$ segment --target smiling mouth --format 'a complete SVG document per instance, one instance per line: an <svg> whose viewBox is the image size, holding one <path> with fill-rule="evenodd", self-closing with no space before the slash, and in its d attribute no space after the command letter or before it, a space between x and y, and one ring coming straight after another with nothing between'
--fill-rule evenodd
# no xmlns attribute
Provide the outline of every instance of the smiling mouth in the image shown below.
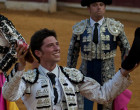
<svg viewBox="0 0 140 110"><path fill-rule="evenodd" d="M60 53L55 53L57 54L53 54L56 55L60 55Z"/></svg>
<svg viewBox="0 0 140 110"><path fill-rule="evenodd" d="M96 12L99 13L101 13L101 11Z"/></svg>
<svg viewBox="0 0 140 110"><path fill-rule="evenodd" d="M55 53L52 55L59 56L60 56L60 52L56 53Z"/></svg>

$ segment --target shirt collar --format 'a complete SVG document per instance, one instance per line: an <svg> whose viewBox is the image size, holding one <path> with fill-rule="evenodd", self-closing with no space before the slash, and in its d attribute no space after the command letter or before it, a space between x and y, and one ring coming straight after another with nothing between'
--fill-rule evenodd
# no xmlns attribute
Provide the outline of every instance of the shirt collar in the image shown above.
<svg viewBox="0 0 140 110"><path fill-rule="evenodd" d="M90 24L92 28L96 22L90 17ZM100 27L103 23L104 20L104 16L102 19L97 22L98 24L99 22Z"/></svg>
<svg viewBox="0 0 140 110"><path fill-rule="evenodd" d="M48 70L41 65L39 65L39 70L43 70L41 71L46 74L46 73L50 72L55 74L56 76L57 77L58 77L58 73L59 69L58 71L58 65L56 65L56 67L51 71Z"/></svg>

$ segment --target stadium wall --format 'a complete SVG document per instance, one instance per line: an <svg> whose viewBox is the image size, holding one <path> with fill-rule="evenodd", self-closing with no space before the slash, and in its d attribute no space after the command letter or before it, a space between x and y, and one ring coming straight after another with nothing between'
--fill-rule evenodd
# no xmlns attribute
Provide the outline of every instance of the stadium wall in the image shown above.
<svg viewBox="0 0 140 110"><path fill-rule="evenodd" d="M7 0L5 3L5 5L7 9L22 10L27 10L31 11L36 10L41 10L47 12L56 12L56 0Z"/></svg>
<svg viewBox="0 0 140 110"><path fill-rule="evenodd" d="M56 7L60 7L64 6L62 7L78 8L83 8L80 4L81 0L0 0L0 2L5 2L5 4L6 8L10 9L21 10L40 10L48 12L56 12ZM112 5L108 6L107 5L107 10L116 11L129 12L140 13L140 0L113 0L113 1Z"/></svg>
<svg viewBox="0 0 140 110"><path fill-rule="evenodd" d="M113 4L106 7L108 9L106 10L114 11L129 12L136 13L140 13L140 0L113 0L112 3ZM83 8L80 4L81 0L57 0L58 4L58 6L59 6L62 7L60 6L68 7L79 8Z"/></svg>

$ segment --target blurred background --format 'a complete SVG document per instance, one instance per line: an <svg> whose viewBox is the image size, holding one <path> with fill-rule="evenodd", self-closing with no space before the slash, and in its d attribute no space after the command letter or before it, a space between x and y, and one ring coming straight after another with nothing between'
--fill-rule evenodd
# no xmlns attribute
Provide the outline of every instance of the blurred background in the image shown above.
<svg viewBox="0 0 140 110"><path fill-rule="evenodd" d="M72 26L83 19L89 18L89 13L86 8L81 7L80 2L82 0L0 0L0 14L4 15L5 16L10 20L11 20L20 34L26 39L27 43L31 42L30 41L30 38L33 34L36 31L40 29L45 28L52 29L56 31L58 38L59 43L60 41L61 53L61 60L58 65L66 66L66 62L68 50L69 45L72 34ZM105 16L106 17L114 18L124 24L124 28L128 39L131 45L134 38L134 33L136 28L140 26L140 0L113 0L113 4L106 7L107 10ZM128 89L132 91L132 97L128 105L128 110L140 110L140 103L139 105L140 96L140 66L137 70L132 73L131 78L133 80L133 84ZM116 58L115 56L116 71L120 68L121 64L121 56L119 48L118 47ZM16 102L20 110L26 110L21 100L19 100ZM31 64L27 64L26 70L31 68ZM81 59L79 56L79 60L77 68L78 69L80 65ZM95 110L96 110L96 105L94 109Z"/></svg>

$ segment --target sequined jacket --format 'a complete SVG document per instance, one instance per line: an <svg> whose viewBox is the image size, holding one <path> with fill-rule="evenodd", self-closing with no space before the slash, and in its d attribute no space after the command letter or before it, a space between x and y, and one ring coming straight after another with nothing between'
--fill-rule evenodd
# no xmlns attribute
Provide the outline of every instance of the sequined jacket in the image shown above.
<svg viewBox="0 0 140 110"><path fill-rule="evenodd" d="M118 94L124 90L131 84L131 80L127 79L127 78L122 76L120 72L120 70L113 78L113 79L106 83L101 87L100 84L93 79L85 77L83 75L79 70L72 68L71 69L66 67L60 67L61 69L59 80L65 97L62 99L62 103L61 104L62 110L79 110L77 106L77 101L76 92L80 91L84 96L91 100L93 100L103 104L113 100ZM38 71L38 69L31 70L26 72L20 71L16 71L15 68L9 76L2 89L4 98L5 98L11 101L15 101L22 97L22 99L27 109L28 110L52 110L52 103L50 95L50 85L49 81L46 76L41 75Z"/></svg>
<svg viewBox="0 0 140 110"><path fill-rule="evenodd" d="M101 27L100 28L100 40L98 44L97 45L93 42L92 41L92 28L90 25L90 21L89 19L83 20L75 25L73 27L73 33L69 48L68 53L67 62L67 66L73 68L75 68L77 64L77 62L79 55L80 49L81 51L82 63L80 67L80 71L82 71L86 76L87 70L87 61L91 61L93 59L101 59L103 62L101 70L103 75L103 82L105 82L112 77L115 73L114 61L114 57L116 54L117 45L120 47L122 59L123 61L124 56L127 55L130 48L130 46L125 34L124 30L124 26L118 21L113 20L115 19L106 18L105 19Z"/></svg>
<svg viewBox="0 0 140 110"><path fill-rule="evenodd" d="M8 52L9 48L9 46L10 46L8 42L5 38L1 32L0 33L0 60L2 60L4 54Z"/></svg>

